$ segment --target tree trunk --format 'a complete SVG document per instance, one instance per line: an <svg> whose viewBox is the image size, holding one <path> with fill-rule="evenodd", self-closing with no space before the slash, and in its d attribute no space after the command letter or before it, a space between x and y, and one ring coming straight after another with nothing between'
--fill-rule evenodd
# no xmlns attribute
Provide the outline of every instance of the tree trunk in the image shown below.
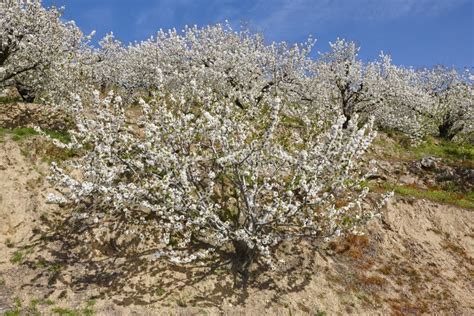
<svg viewBox="0 0 474 316"><path fill-rule="evenodd" d="M244 284L246 283L249 277L249 269L255 258L256 253L254 249L249 248L245 242L241 241L233 241L235 256L233 262L233 268L234 272L238 273L242 276Z"/></svg>
<svg viewBox="0 0 474 316"><path fill-rule="evenodd" d="M32 88L22 84L23 83L17 82L16 81L15 86L23 101L29 103L33 103L36 97L35 92Z"/></svg>

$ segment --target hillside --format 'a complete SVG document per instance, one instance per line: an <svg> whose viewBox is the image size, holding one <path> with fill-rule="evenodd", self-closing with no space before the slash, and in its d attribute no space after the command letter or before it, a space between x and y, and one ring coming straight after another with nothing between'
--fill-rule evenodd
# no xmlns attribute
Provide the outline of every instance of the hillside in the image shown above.
<svg viewBox="0 0 474 316"><path fill-rule="evenodd" d="M41 136L26 128L1 130L0 152L0 312L10 315L29 314L88 315L172 314L187 315L241 314L252 315L260 314L299 315L391 314L395 315L448 314L469 315L474 313L473 286L474 269L473 162L472 150L445 143L433 143L419 147L406 147L398 134L379 134L370 154L378 159L380 173L371 177L367 183L374 191L393 188L397 193L383 212L383 217L369 222L366 236L347 236L325 245L309 241L296 244L283 244L279 249L281 259L275 271L253 270L254 280L245 287L238 286L224 268L191 266L177 268L156 260L148 253L137 256L128 256L116 245L91 245L94 252L86 252L81 244L80 231L73 237L62 207L45 203L47 194L54 191L46 179L49 161L69 158L65 153L55 149ZM447 180L439 175L449 171L452 177ZM434 161L434 165L426 163L426 157Z"/></svg>

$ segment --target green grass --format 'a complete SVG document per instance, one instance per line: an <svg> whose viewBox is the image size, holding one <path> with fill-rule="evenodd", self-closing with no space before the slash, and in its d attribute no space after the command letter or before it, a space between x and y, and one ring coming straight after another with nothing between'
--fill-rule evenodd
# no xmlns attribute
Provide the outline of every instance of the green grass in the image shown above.
<svg viewBox="0 0 474 316"><path fill-rule="evenodd" d="M46 144L46 143L37 147L41 150L38 152L42 158L46 163L50 163L53 161L64 161L74 157L78 154L75 149L60 148L52 144ZM28 138L40 134L32 128L18 128L10 129L0 128L0 142L8 135L12 140L20 142ZM70 143L70 135L65 132L50 130L44 130L45 133L52 138L64 143ZM31 148L20 148L20 150L24 156L29 157L31 152Z"/></svg>
<svg viewBox="0 0 474 316"><path fill-rule="evenodd" d="M16 141L21 141L27 138L33 136L40 134L32 128L23 127L21 128L16 128L10 129L0 128L0 137L3 137L7 135L11 135L12 139ZM64 143L68 143L70 140L70 136L68 133L59 131L48 130L43 131L49 136L54 139L56 139Z"/></svg>
<svg viewBox="0 0 474 316"><path fill-rule="evenodd" d="M432 139L428 139L428 140L417 146L409 149L410 152L414 154L416 158L420 159L426 156L434 156L442 158L452 159L457 160L463 160L474 161L474 147L470 145L466 144L458 144L458 143L439 140Z"/></svg>
<svg viewBox="0 0 474 316"><path fill-rule="evenodd" d="M424 157L431 156L442 158L455 162L459 161L466 162L474 165L474 146L467 143L460 143L429 137L424 140L418 145L413 145L409 138L405 135L399 132L385 130L384 132L396 142L389 144L379 139L375 139L374 144L385 149L384 153L389 157L405 160L420 159Z"/></svg>
<svg viewBox="0 0 474 316"><path fill-rule="evenodd" d="M94 307L94 306L96 303L96 301L94 300L90 300L86 302L86 306L82 309L82 314L85 316L91 316L95 314Z"/></svg>
<svg viewBox="0 0 474 316"><path fill-rule="evenodd" d="M19 97L1 96L0 97L0 105L3 104L7 104L20 102L21 100L21 98Z"/></svg>
<svg viewBox="0 0 474 316"><path fill-rule="evenodd" d="M10 262L16 264L18 264L22 262L24 258L24 253L20 251L15 251L10 259Z"/></svg>
<svg viewBox="0 0 474 316"><path fill-rule="evenodd" d="M54 315L67 316L77 316L81 315L86 316L91 316L95 314L94 307L97 301L93 300L88 300L83 308L79 309L73 309L58 307L53 307L52 311Z"/></svg>
<svg viewBox="0 0 474 316"><path fill-rule="evenodd" d="M455 192L443 190L424 190L417 188L413 186L393 185L387 183L381 187L386 190L392 190L396 193L402 196L409 196L414 197L420 199L425 199L445 204L449 204L468 209L474 210L474 192L470 192L465 194L459 192Z"/></svg>
<svg viewBox="0 0 474 316"><path fill-rule="evenodd" d="M28 306L23 306L22 301L18 298L14 298L15 308L9 311L6 311L4 315L7 316L33 315L37 316L42 315L50 315L73 316L91 316L95 314L94 308L95 300L90 300L86 302L84 308L74 309L66 308L55 306L53 308L54 302L49 299L33 299ZM51 308L49 313L43 313L38 310L38 306L42 306Z"/></svg>
<svg viewBox="0 0 474 316"><path fill-rule="evenodd" d="M81 315L75 310L66 308L58 307L56 307L52 309L52 311L54 315L67 316L77 316Z"/></svg>
<svg viewBox="0 0 474 316"><path fill-rule="evenodd" d="M157 296L161 296L165 294L166 292L164 288L160 287L156 289L155 293Z"/></svg>
<svg viewBox="0 0 474 316"><path fill-rule="evenodd" d="M15 309L14 310L6 311L4 315L7 316L17 316L21 315L21 313L22 303L20 298L16 297L14 300L15 305Z"/></svg>

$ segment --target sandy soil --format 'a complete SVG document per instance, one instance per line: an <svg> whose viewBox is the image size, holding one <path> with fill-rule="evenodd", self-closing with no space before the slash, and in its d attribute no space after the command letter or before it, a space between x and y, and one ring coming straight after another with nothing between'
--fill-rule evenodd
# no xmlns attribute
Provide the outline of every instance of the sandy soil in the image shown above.
<svg viewBox="0 0 474 316"><path fill-rule="evenodd" d="M150 261L147 254L140 256L128 256L116 248L104 249L93 246L85 249L78 239L72 240L62 225L66 210L45 203L46 194L52 190L45 179L48 168L34 150L39 138L32 138L19 143L5 138L0 144L0 313L15 308L15 302L22 302L21 309L26 315L37 311L48 315L66 308L86 315L92 308L97 315L269 315L346 315L416 315L423 314L474 315L474 215L471 211L426 201L406 198L395 198L388 206L383 219L374 221L369 225L367 237L347 237L324 247L308 242L295 245L283 245L280 249L282 260L276 272L256 272L253 282L245 287L235 283L223 268L211 272L201 267L175 268L156 261Z"/></svg>

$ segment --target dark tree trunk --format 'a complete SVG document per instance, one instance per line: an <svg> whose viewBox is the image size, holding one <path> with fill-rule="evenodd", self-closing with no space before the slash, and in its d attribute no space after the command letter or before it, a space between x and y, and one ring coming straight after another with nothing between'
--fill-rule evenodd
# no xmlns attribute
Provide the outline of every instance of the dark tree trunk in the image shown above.
<svg viewBox="0 0 474 316"><path fill-rule="evenodd" d="M15 86L23 101L29 103L33 103L35 99L36 95L34 90L30 87L16 81Z"/></svg>
<svg viewBox="0 0 474 316"><path fill-rule="evenodd" d="M342 129L347 129L351 118L350 115L345 115L346 119L342 126L344 128Z"/></svg>
<svg viewBox="0 0 474 316"><path fill-rule="evenodd" d="M439 137L443 139L451 140L454 136L451 136L450 129L451 131L452 124L451 124L448 122L444 122L443 124L438 127L439 133Z"/></svg>
<svg viewBox="0 0 474 316"><path fill-rule="evenodd" d="M343 124L343 129L347 129L347 128L352 117L352 111L350 107L351 106L348 101L344 100L343 103L343 114L346 119L344 123Z"/></svg>
<svg viewBox="0 0 474 316"><path fill-rule="evenodd" d="M245 242L241 241L234 241L233 243L235 254L233 262L233 268L234 272L239 273L242 277L244 284L248 281L249 275L249 269L255 258L256 253L254 249L249 248Z"/></svg>

